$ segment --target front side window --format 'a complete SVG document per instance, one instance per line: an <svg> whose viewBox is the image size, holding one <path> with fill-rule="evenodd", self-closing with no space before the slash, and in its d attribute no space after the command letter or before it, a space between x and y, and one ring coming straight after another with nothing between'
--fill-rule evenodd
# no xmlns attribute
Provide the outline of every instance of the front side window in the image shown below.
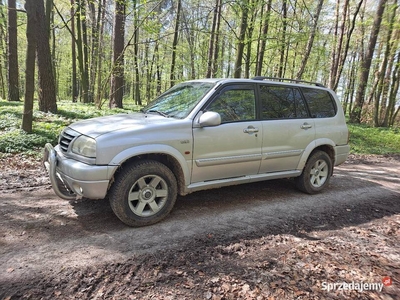
<svg viewBox="0 0 400 300"><path fill-rule="evenodd" d="M315 118L325 118L332 117L336 115L336 107L334 104L333 100L327 91L323 90L306 88L302 88L302 91L307 103L312 117Z"/></svg>
<svg viewBox="0 0 400 300"><path fill-rule="evenodd" d="M262 106L262 119L281 119L304 118L308 117L308 113L305 105L301 95L298 89L288 87L274 86L260 85L260 94Z"/></svg>
<svg viewBox="0 0 400 300"><path fill-rule="evenodd" d="M216 112L220 114L222 123L231 122L244 121L255 120L256 116L255 103L255 94L253 89L234 89L230 90L224 91L208 106L207 110Z"/></svg>

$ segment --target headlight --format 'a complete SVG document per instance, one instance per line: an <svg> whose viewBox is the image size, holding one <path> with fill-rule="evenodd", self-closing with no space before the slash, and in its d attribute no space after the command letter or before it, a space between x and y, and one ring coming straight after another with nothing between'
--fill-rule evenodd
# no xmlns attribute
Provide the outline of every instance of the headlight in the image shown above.
<svg viewBox="0 0 400 300"><path fill-rule="evenodd" d="M96 141L92 138L82 135L81 134L73 143L72 148L72 152L73 152L77 154L92 158L96 158Z"/></svg>

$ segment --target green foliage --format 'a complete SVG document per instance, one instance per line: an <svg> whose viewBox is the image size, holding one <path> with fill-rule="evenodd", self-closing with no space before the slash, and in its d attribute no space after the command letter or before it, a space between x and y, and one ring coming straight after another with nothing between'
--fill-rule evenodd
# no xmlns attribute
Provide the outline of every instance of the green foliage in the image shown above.
<svg viewBox="0 0 400 300"><path fill-rule="evenodd" d="M58 114L44 113L37 110L37 102L33 115L33 132L28 134L20 129L21 125L23 106L23 102L16 102L0 101L0 153L25 153L37 156L41 156L41 148L47 143L57 144L58 137L63 128L74 122L79 120L112 114L131 111L126 109L99 110L92 104L73 103L64 101L58 102L59 111Z"/></svg>
<svg viewBox="0 0 400 300"><path fill-rule="evenodd" d="M26 152L34 154L35 149L43 146L47 142L53 142L48 138L49 134L41 135L41 132L30 134L28 134L21 130L17 129L0 135L0 152L5 153L17 153Z"/></svg>
<svg viewBox="0 0 400 300"><path fill-rule="evenodd" d="M400 128L379 128L369 127L365 125L353 124L348 124L350 132L350 137L351 153L358 154L396 154L400 153Z"/></svg>
<svg viewBox="0 0 400 300"><path fill-rule="evenodd" d="M23 102L18 103L5 101L0 101L0 153L25 153L37 156L41 156L41 149L47 141L55 145L62 129L72 123L79 120L118 113L128 112L139 109L132 104L130 109L113 109L97 110L93 104L74 103L63 101L58 102L59 112L58 114L45 113L39 112L36 107L33 116L34 121L32 134L28 134L20 129L23 107ZM400 154L400 128L375 128L362 125L349 124L351 152L355 154Z"/></svg>

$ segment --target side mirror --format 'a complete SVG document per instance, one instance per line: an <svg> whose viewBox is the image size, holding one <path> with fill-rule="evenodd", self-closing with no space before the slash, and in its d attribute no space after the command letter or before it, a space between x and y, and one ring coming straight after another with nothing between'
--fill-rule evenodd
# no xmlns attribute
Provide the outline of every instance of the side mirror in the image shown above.
<svg viewBox="0 0 400 300"><path fill-rule="evenodd" d="M217 126L221 124L221 118L220 114L216 112L209 111L204 113L200 116L198 124L202 127Z"/></svg>

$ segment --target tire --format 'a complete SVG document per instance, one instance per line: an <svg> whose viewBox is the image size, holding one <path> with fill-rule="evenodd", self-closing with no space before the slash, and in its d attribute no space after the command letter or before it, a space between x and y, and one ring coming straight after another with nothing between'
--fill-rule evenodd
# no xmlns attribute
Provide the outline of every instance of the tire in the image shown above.
<svg viewBox="0 0 400 300"><path fill-rule="evenodd" d="M295 178L296 184L298 189L306 193L310 194L314 194L318 193L324 189L329 183L330 178L332 173L332 161L328 154L322 151L316 151L311 154L304 168L302 173L299 177Z"/></svg>
<svg viewBox="0 0 400 300"><path fill-rule="evenodd" d="M167 216L172 209L176 201L177 193L177 182L175 177L171 170L163 164L156 161L148 160L142 160L134 163L122 168L120 172L116 177L114 182L109 192L109 199L111 207L116 216L125 224L134 227L150 225L158 222Z"/></svg>

